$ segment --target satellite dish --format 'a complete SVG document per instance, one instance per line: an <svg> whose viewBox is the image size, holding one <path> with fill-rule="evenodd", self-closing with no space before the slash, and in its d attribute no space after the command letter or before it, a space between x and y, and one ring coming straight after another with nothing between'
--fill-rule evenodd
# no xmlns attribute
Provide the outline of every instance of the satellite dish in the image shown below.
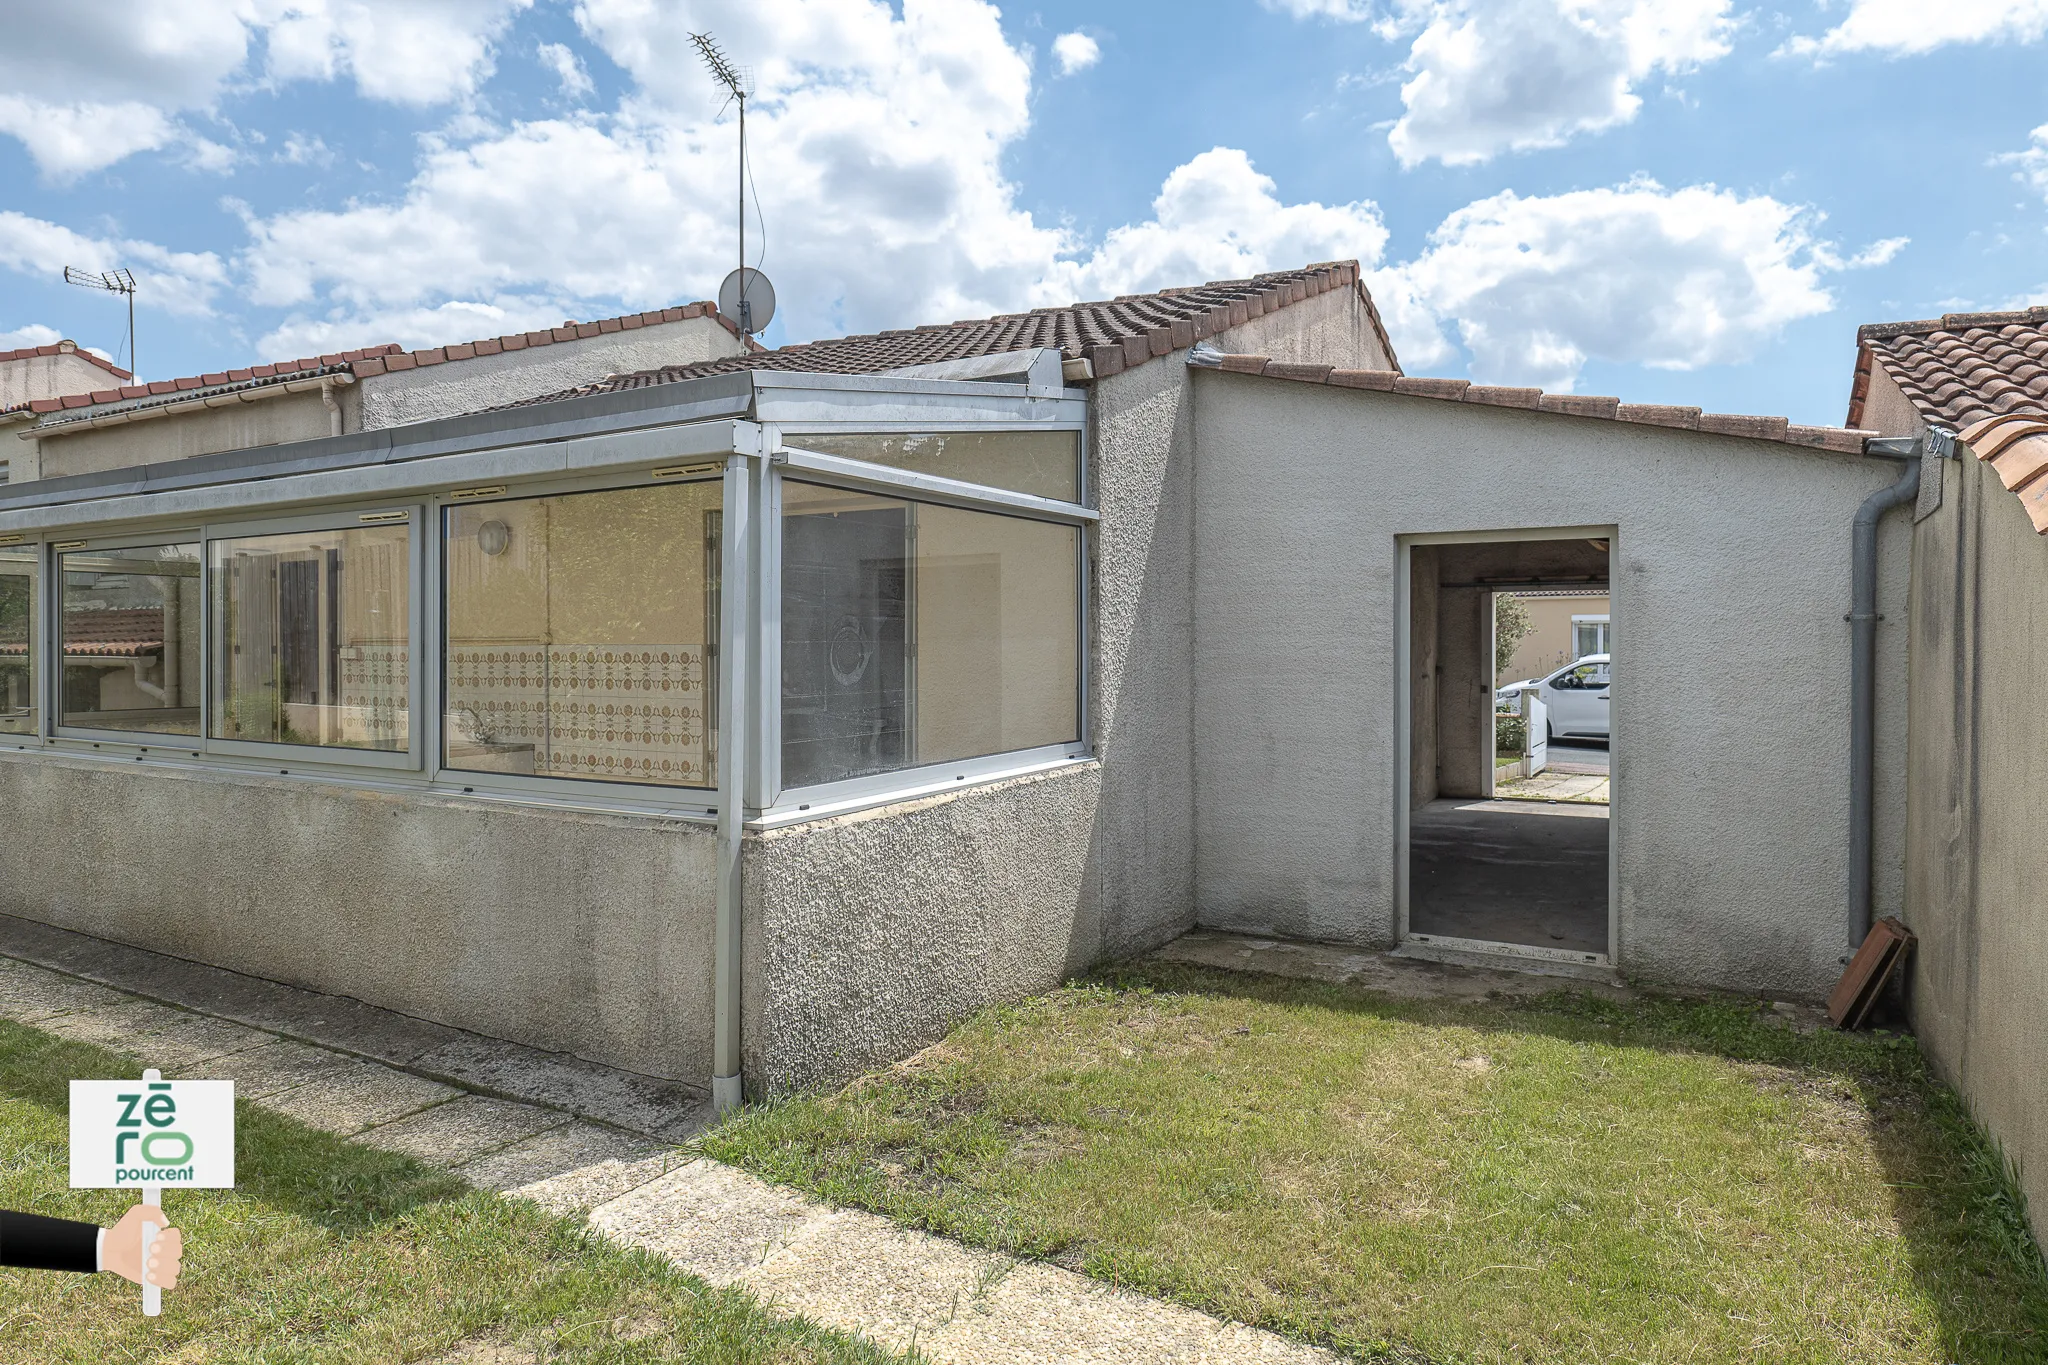
<svg viewBox="0 0 2048 1365"><path fill-rule="evenodd" d="M742 268L731 272L722 283L718 298L720 312L737 321L743 334L754 335L765 330L775 313L776 299L772 284L764 274L752 268Z"/></svg>

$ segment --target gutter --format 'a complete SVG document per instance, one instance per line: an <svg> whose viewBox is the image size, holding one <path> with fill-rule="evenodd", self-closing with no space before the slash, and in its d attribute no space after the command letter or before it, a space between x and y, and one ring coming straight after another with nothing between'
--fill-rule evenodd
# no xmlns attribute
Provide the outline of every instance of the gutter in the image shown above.
<svg viewBox="0 0 2048 1365"><path fill-rule="evenodd" d="M75 431L97 429L205 408L226 408L241 403L252 403L281 395L319 391L330 414L330 434L339 435L340 411L331 394L334 387L351 385L356 381L352 373L342 372L322 376L229 390L156 405L140 406L94 416L64 418L19 434L18 439L37 439L70 434Z"/></svg>
<svg viewBox="0 0 2048 1365"><path fill-rule="evenodd" d="M1846 895L1848 952L1853 953L1871 932L1873 912L1875 692L1878 552L1877 532L1884 513L1917 499L1926 458L1951 458L1955 452L1954 433L1934 427L1924 437L1868 439L1863 446L1867 455L1904 460L1905 466L1896 481L1870 495L1859 507L1852 525L1852 610L1845 619L1851 624L1851 732L1849 860Z"/></svg>

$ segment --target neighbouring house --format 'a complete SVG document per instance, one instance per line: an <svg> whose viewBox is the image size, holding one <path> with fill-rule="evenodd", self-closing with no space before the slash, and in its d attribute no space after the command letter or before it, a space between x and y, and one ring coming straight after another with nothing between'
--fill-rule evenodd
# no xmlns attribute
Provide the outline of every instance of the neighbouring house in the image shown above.
<svg viewBox="0 0 2048 1365"><path fill-rule="evenodd" d="M69 339L54 343L0 352L0 411L21 407L38 400L49 400L106 389L109 379L126 383L133 375L98 354L81 348ZM32 462L23 461L10 450L0 448L0 485L31 474L21 473L32 468Z"/></svg>
<svg viewBox="0 0 2048 1365"><path fill-rule="evenodd" d="M2048 1235L2048 1030L2042 1023L2048 972L2048 902L2040 893L2048 861L2036 824L2048 796L2048 753L2031 737L2048 668L2048 350L2048 307L1862 327L1849 421L1898 437L1924 437L1938 428L1960 434L1961 459L1928 459L1913 512L1912 591L1908 612L1911 670L1909 714L1901 718L1909 738L1907 862L1903 917L1919 938L1909 997L1922 1046L2020 1166L2038 1228Z"/></svg>
<svg viewBox="0 0 2048 1365"><path fill-rule="evenodd" d="M413 351L391 344L136 385L128 374L76 348L40 361L68 367L48 372L64 386L10 385L8 355L0 355L0 452L19 483L392 427L499 406L619 373L719 358L758 349L709 303L700 303Z"/></svg>
<svg viewBox="0 0 2048 1365"><path fill-rule="evenodd" d="M1585 655L1610 652L1612 637L1609 598L1605 592L1595 594L1570 588L1528 590L1514 593L1528 615L1528 630L1516 646L1506 669L1495 679L1498 684L1541 678Z"/></svg>

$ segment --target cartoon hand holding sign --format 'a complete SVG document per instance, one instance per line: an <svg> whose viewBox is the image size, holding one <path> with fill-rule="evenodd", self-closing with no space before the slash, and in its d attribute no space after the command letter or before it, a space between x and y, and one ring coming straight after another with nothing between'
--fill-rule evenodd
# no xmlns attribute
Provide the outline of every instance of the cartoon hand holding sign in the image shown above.
<svg viewBox="0 0 2048 1365"><path fill-rule="evenodd" d="M162 1187L231 1188L234 1183L233 1081L164 1081L156 1069L145 1071L142 1081L72 1081L70 1093L70 1185L74 1188L139 1188L142 1201L107 1232L25 1215L6 1215L40 1237L62 1241L67 1229L84 1228L96 1237L95 1263L142 1285L144 1315L159 1315L161 1288L175 1288L182 1252L182 1234L169 1224L160 1207ZM49 1268L92 1269L80 1255Z"/></svg>

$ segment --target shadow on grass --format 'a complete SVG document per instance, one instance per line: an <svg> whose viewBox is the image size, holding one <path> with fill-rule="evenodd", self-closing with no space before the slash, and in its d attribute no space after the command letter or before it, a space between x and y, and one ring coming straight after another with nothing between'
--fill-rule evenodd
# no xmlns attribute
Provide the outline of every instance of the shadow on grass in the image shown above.
<svg viewBox="0 0 2048 1365"><path fill-rule="evenodd" d="M236 1111L236 1191L284 1212L295 1214L343 1236L356 1236L425 1204L460 1198L469 1188L459 1179L403 1156L359 1146L238 1099ZM126 1079L140 1077L142 1063L129 1056L0 1020L0 1092L61 1115L67 1114L71 1079Z"/></svg>
<svg viewBox="0 0 2048 1365"><path fill-rule="evenodd" d="M1773 1018L1759 1002L1731 996L1684 998L1648 994L1620 1002L1565 988L1538 996L1471 1001L1400 998L1361 988L1181 964L1150 963L1107 969L1076 984L1239 999L1418 1023L1707 1055L1831 1077L1851 1087L1868 1116L1868 1133L1883 1170L1917 1283L1938 1316L1944 1349L1955 1362L2039 1362L2048 1358L2048 1269L2030 1235L2014 1172L1953 1091L1935 1076L1910 1036L1801 1032ZM1971 1311L1973 1304L2010 1303L2007 1326L1992 1326Z"/></svg>

